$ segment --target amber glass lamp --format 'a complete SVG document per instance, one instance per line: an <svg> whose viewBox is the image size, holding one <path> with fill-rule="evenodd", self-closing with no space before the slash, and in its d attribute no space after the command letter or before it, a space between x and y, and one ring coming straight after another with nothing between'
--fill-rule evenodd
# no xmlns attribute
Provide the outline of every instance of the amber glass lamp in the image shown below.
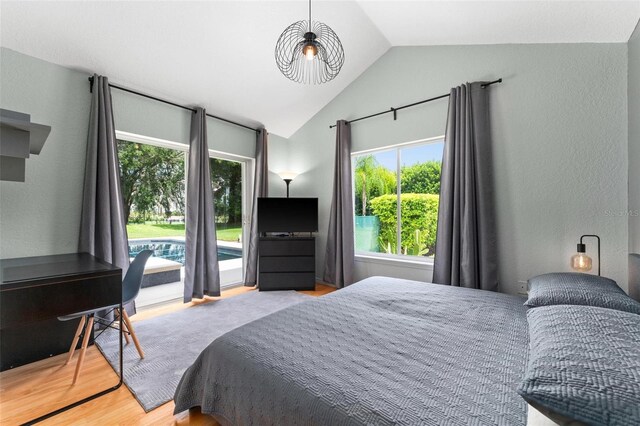
<svg viewBox="0 0 640 426"><path fill-rule="evenodd" d="M586 254L586 246L583 242L584 237L592 237L597 238L598 267L598 275L601 276L600 257L600 240L599 236L595 235L584 235L580 237L580 241L577 245L577 252L571 258L571 268L576 271L581 272L587 272L591 270L593 265L592 258Z"/></svg>

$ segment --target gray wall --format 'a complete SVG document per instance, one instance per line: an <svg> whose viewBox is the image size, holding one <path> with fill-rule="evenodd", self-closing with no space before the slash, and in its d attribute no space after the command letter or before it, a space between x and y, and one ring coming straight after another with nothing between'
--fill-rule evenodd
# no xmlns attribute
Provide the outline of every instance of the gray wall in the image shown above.
<svg viewBox="0 0 640 426"><path fill-rule="evenodd" d="M629 252L640 253L640 22L628 44L628 127L629 131L628 140L629 172Z"/></svg>
<svg viewBox="0 0 640 426"><path fill-rule="evenodd" d="M26 179L25 183L9 182L0 182L0 258L28 256L72 252L77 250L85 158L85 150L90 102L87 74L66 69L1 47L0 52L0 107L30 114L33 121L51 126L51 132L40 154L28 159L26 165Z"/></svg>
<svg viewBox="0 0 640 426"><path fill-rule="evenodd" d="M0 107L31 114L33 121L52 126L51 133L40 155L27 160L26 183L0 182L0 258L63 253L77 250L89 109L91 100L88 88L88 74L49 63L5 48L0 48ZM114 121L118 130L188 144L189 140L190 112L113 89ZM208 131L209 147L215 150L250 157L254 157L255 133L214 119L208 119ZM273 135L270 140L272 163L284 168L287 156L286 140ZM276 195L280 188L277 175L271 174L271 181Z"/></svg>
<svg viewBox="0 0 640 426"><path fill-rule="evenodd" d="M629 292L635 299L640 300L640 21L628 43L628 127L629 187L629 203L628 210L629 218L628 222L629 228L629 252L635 254L630 254L629 263Z"/></svg>
<svg viewBox="0 0 640 426"><path fill-rule="evenodd" d="M615 279L625 288L627 284L627 243L628 219L617 213L627 210L627 46L623 44L571 44L567 45L502 45L478 46L400 47L391 49L311 120L290 138L292 168L304 173L296 180L296 188L307 196L318 196L320 200L320 232L317 245L317 275L321 276L324 258L328 212L330 204L335 134L328 126L336 120L353 118L448 92L450 87L466 81L487 80L503 77L505 83L491 87L494 147L501 290L513 293L519 291L519 281L543 272L568 270L569 259L581 234L596 233L603 238L603 274ZM352 124L354 151L441 135L445 128L447 99L399 112L397 122L388 115ZM360 263L356 264L357 278L378 274L430 280L431 270L415 265L405 266L386 262Z"/></svg>

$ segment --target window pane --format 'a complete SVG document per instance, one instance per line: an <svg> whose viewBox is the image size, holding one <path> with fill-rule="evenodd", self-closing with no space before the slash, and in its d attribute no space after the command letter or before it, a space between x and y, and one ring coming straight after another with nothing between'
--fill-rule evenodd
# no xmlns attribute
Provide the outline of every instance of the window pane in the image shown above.
<svg viewBox="0 0 640 426"><path fill-rule="evenodd" d="M184 215L185 199L185 154L180 151L148 145L119 140L117 146L121 172L121 185L123 196L125 221L127 226L129 240L170 237L184 237L185 233Z"/></svg>
<svg viewBox="0 0 640 426"><path fill-rule="evenodd" d="M243 277L243 231L242 168L242 164L238 162L214 158L210 158L210 169L211 181L214 199L218 259L220 270L221 286L242 282Z"/></svg>
<svg viewBox="0 0 640 426"><path fill-rule="evenodd" d="M401 253L405 255L420 256L433 256L434 252L437 226L438 204L440 184L441 160L444 146L443 142L404 147L400 150L401 164Z"/></svg>
<svg viewBox="0 0 640 426"><path fill-rule="evenodd" d="M355 236L356 251L367 252L397 253L397 212L396 183L397 149L353 157L354 180Z"/></svg>
<svg viewBox="0 0 640 426"><path fill-rule="evenodd" d="M211 158L210 163L211 182L214 196L215 215L217 238L220 241L224 241L242 243L242 167L240 163L226 160Z"/></svg>

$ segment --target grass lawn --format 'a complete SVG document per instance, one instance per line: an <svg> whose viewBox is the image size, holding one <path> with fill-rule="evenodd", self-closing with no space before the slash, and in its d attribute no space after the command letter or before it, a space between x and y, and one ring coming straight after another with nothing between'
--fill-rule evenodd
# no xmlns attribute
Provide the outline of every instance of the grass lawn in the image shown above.
<svg viewBox="0 0 640 426"><path fill-rule="evenodd" d="M144 238L155 238L181 236L185 236L185 224L175 224L148 222L144 224L127 224L128 239ZM242 232L240 225L231 226L216 224L217 240L237 242Z"/></svg>

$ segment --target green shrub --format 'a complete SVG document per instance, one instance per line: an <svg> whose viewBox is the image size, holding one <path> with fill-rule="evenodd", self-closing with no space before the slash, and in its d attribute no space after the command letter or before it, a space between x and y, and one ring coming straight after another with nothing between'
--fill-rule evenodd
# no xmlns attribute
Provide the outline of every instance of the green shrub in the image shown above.
<svg viewBox="0 0 640 426"><path fill-rule="evenodd" d="M441 170L441 161L426 161L428 162L419 163L409 166L403 166L401 170L401 188L403 193L432 194L439 194L440 190Z"/></svg>
<svg viewBox="0 0 640 426"><path fill-rule="evenodd" d="M134 211L129 214L128 223L131 224L143 224L145 223L145 219L144 215L139 213L139 212Z"/></svg>
<svg viewBox="0 0 640 426"><path fill-rule="evenodd" d="M408 194L401 194L401 235L402 253L412 255L434 255L438 214L438 206L439 196L432 194ZM395 194L389 194L380 196L370 200L372 213L380 219L380 248L385 251L396 254L397 199Z"/></svg>

